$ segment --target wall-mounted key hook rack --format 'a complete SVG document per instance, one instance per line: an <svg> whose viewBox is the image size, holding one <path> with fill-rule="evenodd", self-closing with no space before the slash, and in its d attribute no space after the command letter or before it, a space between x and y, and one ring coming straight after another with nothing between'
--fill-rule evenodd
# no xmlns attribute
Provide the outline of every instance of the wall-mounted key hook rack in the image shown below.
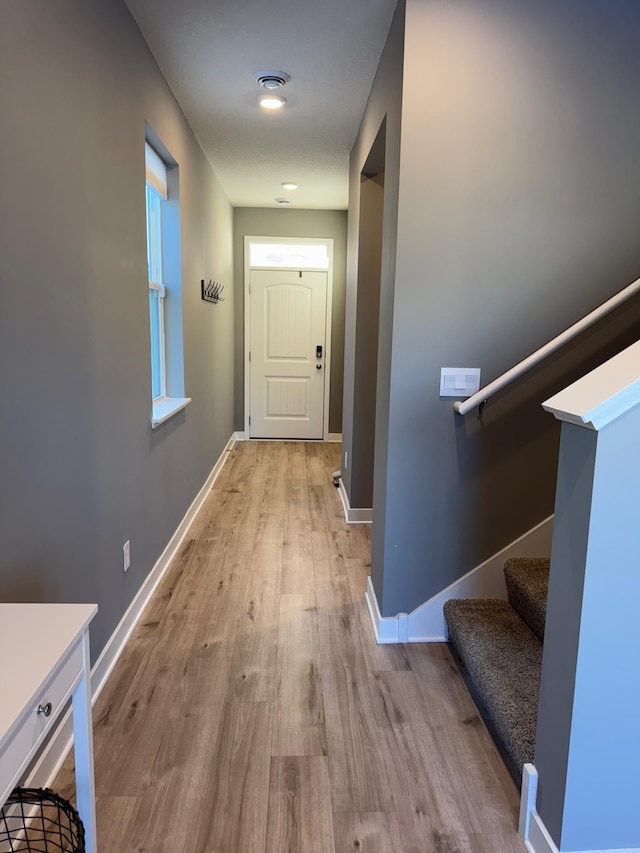
<svg viewBox="0 0 640 853"><path fill-rule="evenodd" d="M202 300L216 304L219 302L224 300L221 296L222 291L224 290L224 286L212 280L205 284L205 280L201 280L201 294Z"/></svg>

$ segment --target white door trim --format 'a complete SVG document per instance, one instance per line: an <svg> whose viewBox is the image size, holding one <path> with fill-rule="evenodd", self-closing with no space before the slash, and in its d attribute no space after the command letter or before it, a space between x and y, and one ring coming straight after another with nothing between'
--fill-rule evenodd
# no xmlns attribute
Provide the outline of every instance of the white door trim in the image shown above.
<svg viewBox="0 0 640 853"><path fill-rule="evenodd" d="M318 244L327 246L329 265L328 269L314 268L305 268L305 270L327 272L325 363L324 407L323 422L323 440L329 440L329 416L331 365L332 300L334 257L334 238L253 236L245 235L244 240L244 431L246 436L250 435L249 417L250 413L250 370L249 357L250 335L250 295L249 290L251 266L250 261L250 243ZM284 267L267 267L261 266L254 269L276 269L287 270L292 268Z"/></svg>

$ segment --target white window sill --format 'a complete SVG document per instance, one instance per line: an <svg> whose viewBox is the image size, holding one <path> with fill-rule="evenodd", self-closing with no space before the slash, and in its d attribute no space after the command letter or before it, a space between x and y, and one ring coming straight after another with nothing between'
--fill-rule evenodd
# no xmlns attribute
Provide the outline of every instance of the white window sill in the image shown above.
<svg viewBox="0 0 640 853"><path fill-rule="evenodd" d="M151 425L152 429L156 429L191 403L191 398L184 398L166 397L153 402L152 408L152 416Z"/></svg>

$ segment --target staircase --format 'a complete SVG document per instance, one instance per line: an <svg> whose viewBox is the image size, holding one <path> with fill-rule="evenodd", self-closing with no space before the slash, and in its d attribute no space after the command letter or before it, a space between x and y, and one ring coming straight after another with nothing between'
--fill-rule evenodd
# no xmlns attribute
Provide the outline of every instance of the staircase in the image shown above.
<svg viewBox="0 0 640 853"><path fill-rule="evenodd" d="M493 599L451 599L444 604L444 613L448 627L451 649L469 689L514 779L520 784L523 764L534 760L539 689L550 563L549 559L520 557L508 560L504 567L508 601Z"/></svg>

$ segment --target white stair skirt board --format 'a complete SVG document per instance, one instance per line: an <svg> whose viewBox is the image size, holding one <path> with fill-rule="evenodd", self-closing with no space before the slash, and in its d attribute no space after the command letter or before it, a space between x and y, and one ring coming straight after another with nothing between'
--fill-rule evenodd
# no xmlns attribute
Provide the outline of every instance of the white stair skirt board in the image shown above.
<svg viewBox="0 0 640 853"><path fill-rule="evenodd" d="M534 764L525 764L523 768L519 828L519 834L523 837L526 850L530 853L563 853L556 845L536 810L536 801L538 777ZM640 853L640 848L625 848L619 849L573 851L573 853Z"/></svg>
<svg viewBox="0 0 640 853"><path fill-rule="evenodd" d="M100 694L151 598L186 536L188 530L204 503L223 467L236 441L235 435L232 435L202 487L194 499L187 512L117 626L92 669L91 676L92 706ZM47 787L51 785L61 768L73 744L71 711L69 710L63 717L22 784L26 787Z"/></svg>
<svg viewBox="0 0 640 853"><path fill-rule="evenodd" d="M344 487L342 479L340 479L339 486L339 492L342 502L346 521L348 524L359 523L372 523L372 508L351 508L349 502L348 496Z"/></svg>
<svg viewBox="0 0 640 853"><path fill-rule="evenodd" d="M535 810L537 794L538 779L538 775L534 765L529 762L523 765L518 831L520 835L525 841L529 838L531 817Z"/></svg>
<svg viewBox="0 0 640 853"><path fill-rule="evenodd" d="M522 556L548 557L551 552L551 541L554 516L550 516L529 531L408 614L399 614L393 617L382 617L370 577L365 595L378 644L386 644L408 642L444 642L447 638L446 624L443 613L443 605L448 599L490 598L507 599L506 587L503 570L504 562L511 557Z"/></svg>

